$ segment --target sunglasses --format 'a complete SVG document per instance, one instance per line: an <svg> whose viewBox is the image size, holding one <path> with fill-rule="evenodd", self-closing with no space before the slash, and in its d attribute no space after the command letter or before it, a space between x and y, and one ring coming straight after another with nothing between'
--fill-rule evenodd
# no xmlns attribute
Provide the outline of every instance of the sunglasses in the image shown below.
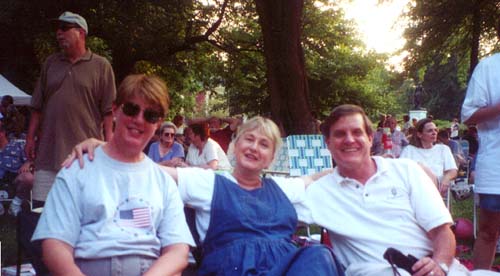
<svg viewBox="0 0 500 276"><path fill-rule="evenodd" d="M82 28L78 25L74 24L59 24L58 26L57 24L57 29L55 30L63 30L61 31L65 32L71 29L76 28Z"/></svg>
<svg viewBox="0 0 500 276"><path fill-rule="evenodd" d="M173 137L176 135L173 133L163 133L162 135L166 137Z"/></svg>
<svg viewBox="0 0 500 276"><path fill-rule="evenodd" d="M145 121L152 124L156 123L163 118L162 112L157 111L157 110L147 108L149 109L143 109L143 117ZM123 112L126 116L133 117L137 116L140 112L142 110L140 106L136 104L129 102L125 102L121 107Z"/></svg>

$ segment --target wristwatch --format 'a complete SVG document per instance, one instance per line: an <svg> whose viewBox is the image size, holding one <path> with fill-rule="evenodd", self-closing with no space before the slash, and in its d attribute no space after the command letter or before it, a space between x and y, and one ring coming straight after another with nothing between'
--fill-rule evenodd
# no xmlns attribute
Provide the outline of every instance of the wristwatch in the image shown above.
<svg viewBox="0 0 500 276"><path fill-rule="evenodd" d="M442 269L446 276L447 274L448 276L449 269L448 265L446 263L442 262L441 262L439 263L438 264L441 269Z"/></svg>

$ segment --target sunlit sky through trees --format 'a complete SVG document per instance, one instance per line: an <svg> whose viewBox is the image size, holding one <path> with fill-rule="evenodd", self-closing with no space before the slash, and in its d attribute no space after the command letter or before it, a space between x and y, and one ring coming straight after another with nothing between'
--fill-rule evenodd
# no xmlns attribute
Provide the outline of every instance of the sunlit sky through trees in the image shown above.
<svg viewBox="0 0 500 276"><path fill-rule="evenodd" d="M367 48L375 51L379 53L383 53L394 54L389 61L392 65L398 66L406 54L404 53L397 53L404 45L405 41L402 36L406 23L400 16L407 7L408 0L394 0L390 1L370 0L342 0L341 5L345 13L346 18L354 20L357 24L359 33Z"/></svg>

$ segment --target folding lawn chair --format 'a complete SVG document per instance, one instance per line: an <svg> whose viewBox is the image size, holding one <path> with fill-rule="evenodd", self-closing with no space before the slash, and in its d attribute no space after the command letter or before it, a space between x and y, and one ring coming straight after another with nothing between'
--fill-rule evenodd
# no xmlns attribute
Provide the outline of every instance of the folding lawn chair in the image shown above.
<svg viewBox="0 0 500 276"><path fill-rule="evenodd" d="M333 167L331 155L327 148L322 135L292 135L287 137L288 152L289 158L290 176L302 176L316 173Z"/></svg>

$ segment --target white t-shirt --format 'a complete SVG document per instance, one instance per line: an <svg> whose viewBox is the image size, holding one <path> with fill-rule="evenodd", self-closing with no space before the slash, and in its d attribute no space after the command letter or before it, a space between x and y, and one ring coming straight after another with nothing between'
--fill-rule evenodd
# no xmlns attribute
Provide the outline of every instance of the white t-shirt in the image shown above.
<svg viewBox="0 0 500 276"><path fill-rule="evenodd" d="M500 194L500 115L486 121L477 124L479 140L479 148L477 154L475 176L475 192L490 194ZM469 119L478 109L495 105L500 103L500 54L496 54L482 60L476 67L469 82L465 99L462 108L462 121Z"/></svg>
<svg viewBox="0 0 500 276"><path fill-rule="evenodd" d="M190 165L195 166L205 165L206 164L213 160L218 160L218 169L230 169L231 167L229 160L224 151L219 144L210 138L209 137L200 155L199 150L192 144L189 146L187 155L186 160Z"/></svg>
<svg viewBox="0 0 500 276"><path fill-rule="evenodd" d="M186 222L181 199L173 179L148 157L138 163L125 163L112 159L100 147L96 149L94 161L85 160L85 167L80 169L77 161L68 169L62 169L57 176L32 239L37 240L51 238L63 241L73 247L76 258L99 258L124 255L136 255L158 257L163 247L178 243L195 245Z"/></svg>
<svg viewBox="0 0 500 276"><path fill-rule="evenodd" d="M430 168L433 173L437 176L440 181L445 171L452 169L457 169L456 163L452 153L449 147L445 145L441 144L435 144L432 148L428 149L422 148L418 148L412 145L409 145L403 149L400 158L407 158L424 165Z"/></svg>
<svg viewBox="0 0 500 276"><path fill-rule="evenodd" d="M197 230L200 236L200 240L203 241L206 235L210 221L210 214L215 182L215 172L212 170L197 168L177 168L178 176L178 184L179 192L184 203L196 210L196 222ZM305 185L302 179L298 178L271 177L283 191L293 205L297 212L299 220L306 222L310 222L310 212L305 203ZM237 182L231 174L227 172L221 172L222 175L232 181L237 185Z"/></svg>
<svg viewBox="0 0 500 276"><path fill-rule="evenodd" d="M397 248L406 254L411 254L419 258L429 255L433 251L431 241L427 236L428 231L438 226L448 223L452 223L452 219L438 191L430 179L421 168L414 161L403 159L386 159L379 157L372 157L377 166L377 171L364 185L353 179L341 177L336 169L309 186L306 192L308 204L311 210L314 222L329 230L330 237L334 245L333 249L340 262L346 266L370 264L390 266L383 257L383 253L389 247Z"/></svg>

